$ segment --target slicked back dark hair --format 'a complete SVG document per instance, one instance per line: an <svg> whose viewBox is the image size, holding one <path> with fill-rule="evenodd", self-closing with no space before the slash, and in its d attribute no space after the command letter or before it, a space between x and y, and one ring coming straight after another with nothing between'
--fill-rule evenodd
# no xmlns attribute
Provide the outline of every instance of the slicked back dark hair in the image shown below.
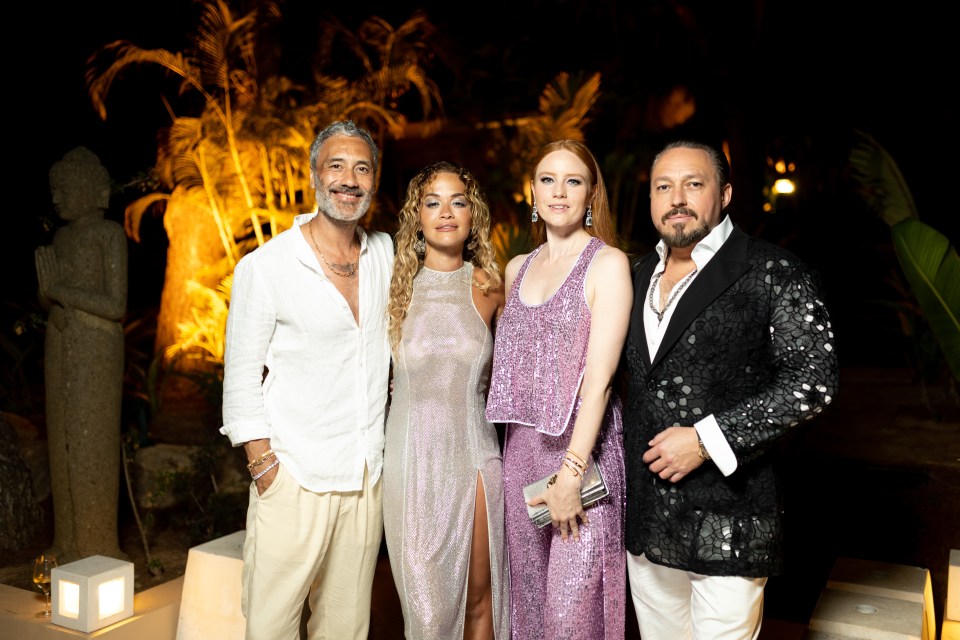
<svg viewBox="0 0 960 640"><path fill-rule="evenodd" d="M655 156L651 168L658 163L665 152L675 149L692 149L704 151L708 155L715 170L718 179L718 183L721 188L730 182L730 166L724 153L716 148L708 144L696 141L688 140L676 140L668 144Z"/></svg>

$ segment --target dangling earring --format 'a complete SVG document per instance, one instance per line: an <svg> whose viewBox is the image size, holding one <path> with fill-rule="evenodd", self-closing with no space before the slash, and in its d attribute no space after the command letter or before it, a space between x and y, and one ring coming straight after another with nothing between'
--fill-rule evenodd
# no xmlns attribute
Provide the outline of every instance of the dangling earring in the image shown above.
<svg viewBox="0 0 960 640"><path fill-rule="evenodd" d="M536 204L534 204L532 209L531 216L531 221L533 222L537 222L539 218L538 211Z"/></svg>
<svg viewBox="0 0 960 640"><path fill-rule="evenodd" d="M416 254L421 257L425 256L426 243L421 231L417 233L417 238L413 244L413 248Z"/></svg>
<svg viewBox="0 0 960 640"><path fill-rule="evenodd" d="M589 204L586 211L585 226L590 228L593 224L592 213L592 208Z"/></svg>

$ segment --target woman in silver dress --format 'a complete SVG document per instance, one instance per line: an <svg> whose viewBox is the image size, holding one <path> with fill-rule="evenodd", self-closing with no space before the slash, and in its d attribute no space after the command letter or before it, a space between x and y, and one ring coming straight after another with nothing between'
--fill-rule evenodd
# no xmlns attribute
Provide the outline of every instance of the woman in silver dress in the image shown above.
<svg viewBox="0 0 960 640"><path fill-rule="evenodd" d="M386 428L383 497L385 535L394 579L401 603L406 638L421 640L458 638L500 640L509 638L509 586L504 529L502 457L495 427L484 418L492 357L494 324L504 305L502 280L490 237L490 210L474 177L458 164L442 161L426 166L409 184L396 235L396 254L388 307L390 337L393 356L393 390Z"/></svg>

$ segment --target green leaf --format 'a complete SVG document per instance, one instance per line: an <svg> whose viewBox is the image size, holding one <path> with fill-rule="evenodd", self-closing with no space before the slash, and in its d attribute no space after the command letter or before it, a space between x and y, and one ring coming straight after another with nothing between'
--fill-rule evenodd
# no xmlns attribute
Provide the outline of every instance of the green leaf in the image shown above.
<svg viewBox="0 0 960 640"><path fill-rule="evenodd" d="M905 219L919 217L912 195L901 172L892 158L882 146L867 133L856 131L861 141L851 149L849 157L853 178L858 184L858 191L870 208L878 212L887 224L892 226Z"/></svg>
<svg viewBox="0 0 960 640"><path fill-rule="evenodd" d="M892 234L897 257L914 293L955 378L960 382L960 258L947 237L919 220L907 218L892 226Z"/></svg>

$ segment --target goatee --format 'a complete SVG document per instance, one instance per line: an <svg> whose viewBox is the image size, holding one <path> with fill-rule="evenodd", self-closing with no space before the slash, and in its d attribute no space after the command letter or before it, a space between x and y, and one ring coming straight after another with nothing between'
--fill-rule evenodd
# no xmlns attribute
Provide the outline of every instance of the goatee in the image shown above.
<svg viewBox="0 0 960 640"><path fill-rule="evenodd" d="M659 236L668 247L675 248L685 248L694 245L702 240L709 233L709 229L706 224L700 223L698 215L693 211L684 207L673 209L663 216L662 220L664 224L670 225L669 218L675 215L686 215L694 218L694 227L689 230L684 230L683 224L678 224L672 225L671 229L667 231L660 231Z"/></svg>

